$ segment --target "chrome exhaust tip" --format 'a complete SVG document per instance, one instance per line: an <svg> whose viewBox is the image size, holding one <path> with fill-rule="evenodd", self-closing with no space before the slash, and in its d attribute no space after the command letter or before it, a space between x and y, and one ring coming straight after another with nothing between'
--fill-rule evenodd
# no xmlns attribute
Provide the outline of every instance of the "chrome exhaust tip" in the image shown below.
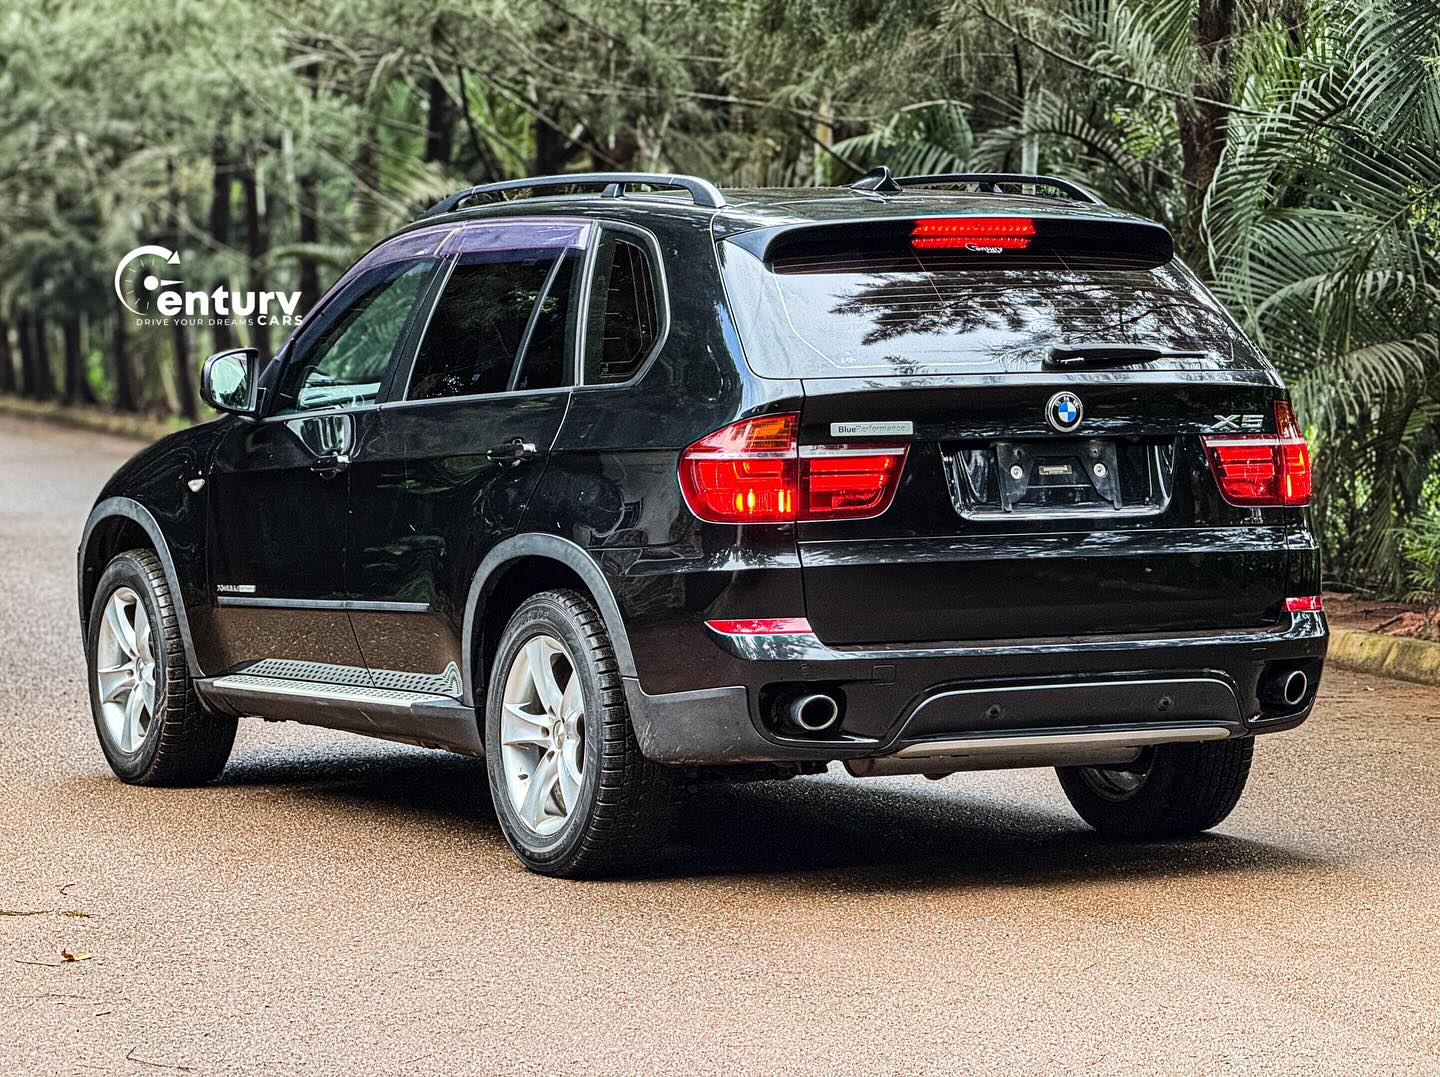
<svg viewBox="0 0 1440 1077"><path fill-rule="evenodd" d="M839 704L833 697L818 692L797 697L790 701L785 710L785 716L788 724L794 728L806 733L818 733L828 730L837 723L839 716Z"/></svg>
<svg viewBox="0 0 1440 1077"><path fill-rule="evenodd" d="M1286 705L1291 707L1298 706L1304 699L1308 691L1308 678L1302 670L1293 670L1284 677L1281 687L1281 698Z"/></svg>

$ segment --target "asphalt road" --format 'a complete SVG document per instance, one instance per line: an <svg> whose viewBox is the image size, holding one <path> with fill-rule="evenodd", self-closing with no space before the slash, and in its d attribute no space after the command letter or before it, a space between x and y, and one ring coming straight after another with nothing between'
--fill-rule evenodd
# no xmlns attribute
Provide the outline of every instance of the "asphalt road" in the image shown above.
<svg viewBox="0 0 1440 1077"><path fill-rule="evenodd" d="M210 1073L811 1072L1440 1072L1440 691L1331 671L1307 727L1260 741L1247 798L1214 835L1173 845L1127 845L1099 841L1072 815L1050 771L860 781L833 774L781 784L706 789L687 803L661 869L646 879L576 885L527 875L510 857L493 818L480 762L292 725L244 723L229 767L217 786L183 791L127 788L109 775L90 726L74 602L74 547L92 498L133 444L0 418L0 1071L7 1073ZM93 956L62 963L60 950Z"/></svg>

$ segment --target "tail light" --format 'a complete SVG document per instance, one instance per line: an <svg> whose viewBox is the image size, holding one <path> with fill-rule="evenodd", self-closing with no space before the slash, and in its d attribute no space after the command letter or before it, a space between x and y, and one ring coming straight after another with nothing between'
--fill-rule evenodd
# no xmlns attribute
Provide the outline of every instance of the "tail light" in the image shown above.
<svg viewBox="0 0 1440 1077"><path fill-rule="evenodd" d="M1237 435L1204 435L1202 441L1214 475L1225 501L1238 506L1301 506L1309 503L1312 491L1312 478L1309 449L1289 401L1277 401L1274 406L1277 433L1273 434Z"/></svg>
<svg viewBox="0 0 1440 1077"><path fill-rule="evenodd" d="M824 445L799 447L797 414L783 414L740 420L700 439L680 454L679 480L687 505L699 519L720 523L786 523L802 520L856 519L879 515L890 505L897 489L908 450L908 445Z"/></svg>
<svg viewBox="0 0 1440 1077"><path fill-rule="evenodd" d="M1312 595L1310 596L1287 597L1284 602L1284 607L1287 612L1319 612L1323 610L1323 603L1321 595Z"/></svg>
<svg viewBox="0 0 1440 1077"><path fill-rule="evenodd" d="M1014 217L962 217L958 218L932 218L917 220L912 228L911 245L918 249L967 249L972 247L1022 250L1028 246L1036 231L1033 219Z"/></svg>

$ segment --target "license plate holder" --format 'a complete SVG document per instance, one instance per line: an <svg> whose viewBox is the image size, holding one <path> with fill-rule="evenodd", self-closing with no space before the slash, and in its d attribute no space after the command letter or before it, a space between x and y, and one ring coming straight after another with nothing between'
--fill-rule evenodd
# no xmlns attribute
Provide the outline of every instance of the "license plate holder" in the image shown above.
<svg viewBox="0 0 1440 1077"><path fill-rule="evenodd" d="M1113 511L1123 508L1117 450L1114 442L1106 439L1067 439L1023 442L1000 441L994 444L1001 511L1011 512L1033 492L1058 495L1062 489L1070 496L1083 498L1084 503L1107 503Z"/></svg>

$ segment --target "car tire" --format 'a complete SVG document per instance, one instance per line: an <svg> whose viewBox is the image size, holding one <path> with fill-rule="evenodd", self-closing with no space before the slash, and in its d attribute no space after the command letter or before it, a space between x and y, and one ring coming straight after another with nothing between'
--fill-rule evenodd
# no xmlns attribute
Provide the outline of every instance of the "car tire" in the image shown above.
<svg viewBox="0 0 1440 1077"><path fill-rule="evenodd" d="M207 711L193 688L173 597L158 557L148 549L134 549L115 556L99 579L87 626L86 653L92 717L103 753L115 774L129 784L161 786L195 785L219 776L231 752L238 720Z"/></svg>
<svg viewBox="0 0 1440 1077"><path fill-rule="evenodd" d="M1244 790L1251 766L1254 742L1252 736L1221 741L1161 746L1146 750L1135 763L1122 767L1058 767L1057 772L1062 788L1081 818L1103 835L1130 839L1161 839L1194 835L1216 826L1230 814Z"/></svg>
<svg viewBox="0 0 1440 1077"><path fill-rule="evenodd" d="M644 758L636 740L613 647L598 611L588 597L574 590L553 590L530 597L511 618L499 639L486 693L485 744L492 799L503 834L520 863L536 873L567 878L585 878L630 873L644 867L663 846L672 810L674 785L671 771Z"/></svg>

